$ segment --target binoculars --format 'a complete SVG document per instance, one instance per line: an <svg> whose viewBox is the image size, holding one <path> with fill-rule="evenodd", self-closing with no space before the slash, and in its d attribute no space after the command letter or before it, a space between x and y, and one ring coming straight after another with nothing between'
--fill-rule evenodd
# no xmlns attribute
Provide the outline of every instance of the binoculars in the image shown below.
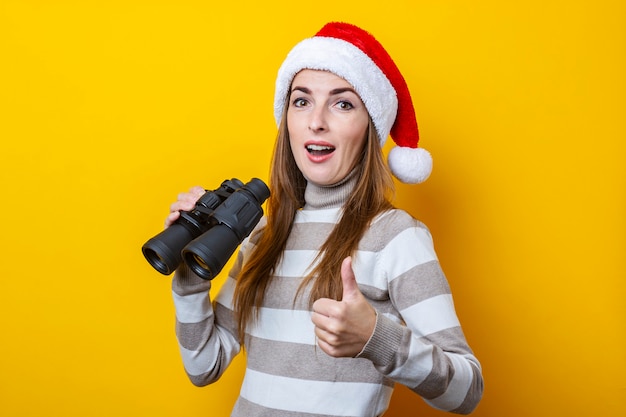
<svg viewBox="0 0 626 417"><path fill-rule="evenodd" d="M143 255L153 268L165 275L170 275L183 261L197 275L206 280L210 280L217 276L239 245L252 231L263 215L262 205L270 194L270 190L261 180L254 178L244 185L239 179L234 178L222 182L220 187L212 191L208 191L200 197L192 211L182 211L177 221L145 243L142 248Z"/></svg>

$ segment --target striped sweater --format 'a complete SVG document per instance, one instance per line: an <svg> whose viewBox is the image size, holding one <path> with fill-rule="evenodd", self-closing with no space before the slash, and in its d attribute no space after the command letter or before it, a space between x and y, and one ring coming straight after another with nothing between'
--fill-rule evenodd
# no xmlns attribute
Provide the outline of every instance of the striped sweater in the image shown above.
<svg viewBox="0 0 626 417"><path fill-rule="evenodd" d="M354 184L353 180L333 188L306 187L306 206L297 213L284 256L276 269L257 321L250 325L246 333L246 371L239 398L232 412L232 417L381 416L388 407L395 383L404 384L435 408L464 414L472 411L481 399L483 382L480 365L466 342L456 315L449 286L439 265L428 229L402 210L391 210L378 216L362 239L353 260L353 267L360 290L378 313L375 330L365 347L356 358L332 358L317 347L306 292L294 302L296 291L317 255L317 251L341 216L341 208ZM233 268L213 303L209 298L210 281L203 281L183 266L176 272L173 282L173 292L176 311L176 332L185 369L192 382L200 387L217 381L240 350L232 306L232 297L238 273L257 240L263 221L242 245Z"/></svg>

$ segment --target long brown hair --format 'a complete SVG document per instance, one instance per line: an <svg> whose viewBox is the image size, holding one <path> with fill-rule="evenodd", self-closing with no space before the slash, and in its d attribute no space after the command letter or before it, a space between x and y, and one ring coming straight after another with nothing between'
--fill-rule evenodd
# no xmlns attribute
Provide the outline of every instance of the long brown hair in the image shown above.
<svg viewBox="0 0 626 417"><path fill-rule="evenodd" d="M288 134L285 110L280 124L274 151L270 175L270 183L271 195L267 202L267 224L263 229L252 253L239 274L234 294L234 307L237 320L240 340L243 344L246 326L250 321L255 319L271 280L273 271L281 258L297 211L304 206L304 195L306 180L298 168L293 157ZM309 304L320 298L342 299L342 285L340 270L343 259L354 254L362 237L375 216L392 207L390 200L393 189L392 177L384 162L380 142L373 124L370 118L366 143L356 167L357 183L344 207L342 216L321 248L318 256L319 262L310 274L304 278L297 295L308 285L311 284Z"/></svg>

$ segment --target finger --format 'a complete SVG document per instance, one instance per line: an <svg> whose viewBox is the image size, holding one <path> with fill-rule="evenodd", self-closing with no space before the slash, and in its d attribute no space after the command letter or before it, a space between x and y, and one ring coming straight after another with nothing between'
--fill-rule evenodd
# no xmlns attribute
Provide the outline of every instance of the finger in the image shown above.
<svg viewBox="0 0 626 417"><path fill-rule="evenodd" d="M320 298L314 302L312 307L313 311L313 314L317 314L326 317L331 317L332 309L337 302L337 301L326 298Z"/></svg>
<svg viewBox="0 0 626 417"><path fill-rule="evenodd" d="M183 193L178 194L177 199L170 207L170 212L179 211L188 211L192 210L195 206L198 200L206 192L201 187L197 186L191 188L189 192Z"/></svg>
<svg viewBox="0 0 626 417"><path fill-rule="evenodd" d="M178 198L177 203L179 203L180 208L184 210L192 210L195 205L198 199L198 198L195 194L191 193L182 193L177 196L179 197Z"/></svg>
<svg viewBox="0 0 626 417"><path fill-rule="evenodd" d="M172 213L182 211L190 211L196 205L193 202L179 199L170 205L169 211Z"/></svg>
<svg viewBox="0 0 626 417"><path fill-rule="evenodd" d="M169 214L165 221L165 226L166 228L170 226L179 218L180 214L180 212L178 211L174 211Z"/></svg>
<svg viewBox="0 0 626 417"><path fill-rule="evenodd" d="M329 346L336 347L340 346L341 342L340 338L337 334L333 333L321 328L316 327L314 332L318 343L322 342Z"/></svg>
<svg viewBox="0 0 626 417"><path fill-rule="evenodd" d="M321 332L318 334L316 334L316 340L317 344L324 352L330 356L335 357L350 356L354 355L344 355L344 349L341 345L337 343L337 339L334 335Z"/></svg>
<svg viewBox="0 0 626 417"><path fill-rule="evenodd" d="M197 186L195 186L190 189L189 193L195 203L200 197L206 193L206 191L203 187Z"/></svg>
<svg viewBox="0 0 626 417"><path fill-rule="evenodd" d="M333 348L325 341L323 339L317 338L317 344L322 350L324 352L330 356L333 356Z"/></svg>
<svg viewBox="0 0 626 417"><path fill-rule="evenodd" d="M343 288L343 292L342 301L348 301L353 300L359 297L360 293L354 272L352 268L352 261L351 257L346 257L342 263L341 269L341 273Z"/></svg>

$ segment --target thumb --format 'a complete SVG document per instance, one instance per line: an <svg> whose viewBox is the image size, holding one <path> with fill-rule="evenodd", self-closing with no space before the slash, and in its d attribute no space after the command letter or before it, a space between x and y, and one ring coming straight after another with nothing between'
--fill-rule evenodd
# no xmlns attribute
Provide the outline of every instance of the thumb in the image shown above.
<svg viewBox="0 0 626 417"><path fill-rule="evenodd" d="M343 288L343 292L342 301L348 301L353 300L359 297L361 293L360 293L354 272L352 268L352 261L351 257L346 257L342 263L341 269L341 273Z"/></svg>

